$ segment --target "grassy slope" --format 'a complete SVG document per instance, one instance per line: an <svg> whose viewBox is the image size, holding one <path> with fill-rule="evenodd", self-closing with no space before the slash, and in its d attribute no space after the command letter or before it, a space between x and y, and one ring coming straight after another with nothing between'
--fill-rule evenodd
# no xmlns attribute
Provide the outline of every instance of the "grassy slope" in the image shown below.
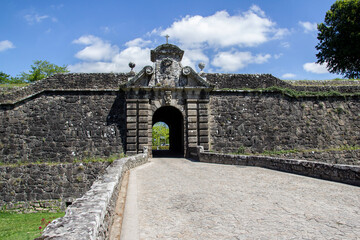
<svg viewBox="0 0 360 240"><path fill-rule="evenodd" d="M39 228L41 225L43 229L45 226L41 224L41 221L44 217L46 221L50 221L57 218L64 216L64 212L54 213L47 213L43 212L37 213L19 214L0 212L0 240L22 240L33 239L41 235Z"/></svg>

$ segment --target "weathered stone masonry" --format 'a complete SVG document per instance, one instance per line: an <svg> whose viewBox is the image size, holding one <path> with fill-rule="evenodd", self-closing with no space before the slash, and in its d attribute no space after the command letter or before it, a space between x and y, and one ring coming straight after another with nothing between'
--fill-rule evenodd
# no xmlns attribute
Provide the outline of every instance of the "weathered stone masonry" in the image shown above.
<svg viewBox="0 0 360 240"><path fill-rule="evenodd" d="M7 163L45 161L70 161L75 158L80 159L85 157L104 156L123 152L123 140L121 134L125 131L124 106L119 99L118 93L114 91L64 91L60 92L52 92L44 93L30 101L26 101L18 106L0 111L0 129L1 137L0 141L2 162Z"/></svg>
<svg viewBox="0 0 360 240"><path fill-rule="evenodd" d="M273 86L292 87L286 83L270 75L212 74L201 74L216 88L211 91L212 87L189 68L183 68L182 79L184 86L165 86L151 81L155 69L147 67L135 76L131 74L60 74L13 92L0 94L0 156L3 163L46 161L70 162L74 159L90 156L106 156L123 152L130 154L141 152L143 146L151 146L151 129L154 119L155 114L159 109L168 110L172 107L182 115L181 133L177 133L183 139L176 143L181 145L182 153L186 155L194 147L201 145L210 150L226 152L235 152L240 147L244 147L249 152L260 152L264 150L327 148L360 144L359 97L314 97L292 98L276 92L260 92L224 90L217 90L223 88L264 88ZM346 92L358 91L358 85L353 86L339 86L309 87L312 91L335 90Z"/></svg>
<svg viewBox="0 0 360 240"><path fill-rule="evenodd" d="M88 157L103 157L124 152L129 155L143 153L143 147L148 146L151 150L152 126L159 121L165 122L170 127L170 152L177 155L190 156L195 153L197 145L216 152L235 152L240 148L249 153L257 153L267 150L312 149L323 149L360 145L360 100L359 95L348 97L311 97L293 98L275 91L271 92L260 90L273 86L298 90L325 91L337 91L345 93L360 92L360 85L342 86L294 86L267 74L258 75L236 74L213 74L197 73L191 68L180 64L184 52L176 46L169 44L164 44L151 51L152 66L146 66L138 73L131 72L127 74L59 74L14 91L0 91L0 163L30 163L39 161L64 163ZM3 168L0 182L2 203L14 201L32 201L58 199L66 199L68 195L64 189L61 193L41 191L37 193L32 192L39 184L31 185L34 177L28 172L37 171L35 164L33 167ZM315 160L334 163L359 164L357 153L339 155L335 152L328 151ZM42 179L52 184L62 173L54 174L59 167L42 167L43 175ZM68 178L73 189L75 198L83 192L75 189L83 187L82 183L74 183ZM76 169L78 165L64 165L66 169ZM301 158L312 159L304 153ZM86 186L90 185L92 181L87 181ZM253 90L234 90L240 88Z"/></svg>
<svg viewBox="0 0 360 240"><path fill-rule="evenodd" d="M102 162L100 163L71 163L51 165L47 164L30 164L22 166L0 166L0 206L2 210L24 211L28 212L35 211L64 210L67 203L72 203L74 199L82 196L91 186L99 174L100 176L110 164L109 162Z"/></svg>
<svg viewBox="0 0 360 240"><path fill-rule="evenodd" d="M213 92L210 99L211 113L210 127L211 145L211 150L222 152L236 152L240 147L244 147L250 153L255 153L267 150L308 149L312 149L316 148L321 149L334 148L346 145L360 145L360 105L359 98L346 99L337 97L322 98L306 97L297 99L284 96L278 93L258 93L243 91L220 91Z"/></svg>

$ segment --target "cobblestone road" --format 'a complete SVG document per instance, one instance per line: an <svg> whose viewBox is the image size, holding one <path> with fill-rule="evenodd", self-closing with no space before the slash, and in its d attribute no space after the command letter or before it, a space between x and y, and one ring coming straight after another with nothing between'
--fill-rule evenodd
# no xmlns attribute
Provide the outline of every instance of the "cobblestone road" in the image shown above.
<svg viewBox="0 0 360 240"><path fill-rule="evenodd" d="M121 239L262 239L360 239L360 188L343 184L326 181L259 168L209 164L190 161L182 158L153 158L150 162L131 171Z"/></svg>

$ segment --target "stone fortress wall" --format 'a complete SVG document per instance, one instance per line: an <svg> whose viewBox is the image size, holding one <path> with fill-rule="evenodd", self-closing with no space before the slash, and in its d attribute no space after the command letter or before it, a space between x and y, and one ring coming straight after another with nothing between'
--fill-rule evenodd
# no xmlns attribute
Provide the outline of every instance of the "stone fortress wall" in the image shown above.
<svg viewBox="0 0 360 240"><path fill-rule="evenodd" d="M0 93L0 158L2 163L32 162L41 161L68 162L86 157L107 156L124 152L126 148L126 103L119 88L120 84L127 82L129 74L106 74L59 74L18 90ZM347 97L336 96L328 97L290 97L276 91L250 91L253 89L277 87L316 91L360 92L360 84L345 86L332 85L316 86L293 86L268 74L255 75L245 74L204 74L207 80L215 85L215 89L209 95L209 135L210 151L235 152L242 146L250 153L257 153L267 150L306 149L327 149L347 145L351 146L360 145L360 111L359 96ZM230 90L244 88L250 90Z"/></svg>
<svg viewBox="0 0 360 240"><path fill-rule="evenodd" d="M1 206L15 209L19 207L32 208L63 207L66 202L83 194L91 185L94 180L106 167L107 163L85 165L79 169L79 164L71 163L76 159L91 157L104 157L125 152L127 148L127 115L125 93L118 89L121 84L127 83L132 74L59 74L17 90L0 92L0 161L2 165L0 178ZM229 153L243 149L247 153L256 154L266 150L313 149L328 149L349 146L360 146L360 84L347 85L301 86L292 85L267 74L256 75L242 74L202 74L208 81L216 86L209 92L208 121L209 151ZM284 155L286 157L336 163L359 165L359 151L326 151L321 153L292 154ZM300 91L326 92L337 91L333 96L317 96L294 97L286 95L276 88L285 88ZM58 165L44 164L38 165L37 162L52 162ZM349 94L345 97L339 95L343 93ZM37 171L39 176L33 176Z"/></svg>
<svg viewBox="0 0 360 240"><path fill-rule="evenodd" d="M294 98L286 97L279 93L228 92L225 91L213 92L210 103L211 107L210 129L211 149L216 152L225 152L223 153L236 152L239 148L243 148L249 153L260 153L266 150L317 149L334 149L344 146L352 146L360 144L360 102L358 97L346 99L342 97L327 97L313 98L315 97ZM338 161L338 163L354 164L356 159L350 160L349 159L345 162Z"/></svg>

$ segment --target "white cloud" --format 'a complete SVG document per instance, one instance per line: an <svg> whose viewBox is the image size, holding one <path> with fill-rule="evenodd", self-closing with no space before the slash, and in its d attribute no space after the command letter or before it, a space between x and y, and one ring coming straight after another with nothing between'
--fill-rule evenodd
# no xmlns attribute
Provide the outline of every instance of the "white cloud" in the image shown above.
<svg viewBox="0 0 360 240"><path fill-rule="evenodd" d="M130 61L136 63L135 71L138 71L146 65L151 65L150 58L150 48L143 48L144 44L149 42L141 39L135 39L125 44L128 47L121 51L120 51L118 46L109 43L93 35L87 35L75 40L72 43L87 45L89 45L74 55L82 61L82 62L69 66L70 71L75 72L130 72L128 65Z"/></svg>
<svg viewBox="0 0 360 240"><path fill-rule="evenodd" d="M305 33L307 33L317 31L317 23L305 22L300 21L299 24L299 25L303 27Z"/></svg>
<svg viewBox="0 0 360 240"><path fill-rule="evenodd" d="M152 63L150 60L150 49L148 48L143 48L136 46L131 46L121 51L117 54L115 56L112 60L115 63L119 65L119 70L116 71L122 70L120 71L125 72L131 71L130 70L129 66L128 68L128 64L129 62L133 62L136 64L135 71L137 71L141 70L144 66L148 65L152 65Z"/></svg>
<svg viewBox="0 0 360 240"><path fill-rule="evenodd" d="M291 73L285 73L287 74L283 74L282 77L282 78L287 79L295 78L297 76L295 74Z"/></svg>
<svg viewBox="0 0 360 240"><path fill-rule="evenodd" d="M188 49L190 50L185 50L185 52L182 61L182 65L185 66L189 66L196 70L197 63L198 63L202 62L206 64L209 62L209 58L205 55L201 49Z"/></svg>
<svg viewBox="0 0 360 240"><path fill-rule="evenodd" d="M322 74L329 73L326 67L328 66L325 64L318 64L314 62L310 62L312 63L305 63L303 66L304 70L308 72L319 74Z"/></svg>
<svg viewBox="0 0 360 240"><path fill-rule="evenodd" d="M113 58L117 53L120 49L118 47L107 42L99 38L92 35L81 36L80 38L73 41L76 44L89 45L82 50L77 53L76 52L75 58L76 57L82 60L90 60L94 61L109 60Z"/></svg>
<svg viewBox="0 0 360 240"><path fill-rule="evenodd" d="M282 41L281 46L285 48L290 48L290 43L288 42L283 42Z"/></svg>
<svg viewBox="0 0 360 240"><path fill-rule="evenodd" d="M236 71L245 67L249 64L261 64L266 62L271 58L270 54L263 55L259 54L255 56L250 52L229 51L227 52L221 52L215 55L213 62L212 60L212 65L219 68L224 71Z"/></svg>
<svg viewBox="0 0 360 240"><path fill-rule="evenodd" d="M15 48L14 44L10 41L8 40L3 40L5 41L0 41L0 52L3 51L13 48Z"/></svg>
<svg viewBox="0 0 360 240"><path fill-rule="evenodd" d="M193 16L187 16L178 21L174 22L171 26L161 32L161 36L169 35L171 40L172 39L178 40L180 44L186 48L197 48L201 46L220 47L227 47L231 46L244 47L251 47L259 45L275 38L280 38L289 31L285 29L276 28L276 23L271 21L259 7L254 4L249 10L241 14L232 16L226 11L221 11L217 12L213 15L205 17L199 15Z"/></svg>
<svg viewBox="0 0 360 240"><path fill-rule="evenodd" d="M149 40L144 40L141 38L136 38L136 39L129 41L126 43L125 42L125 46L130 47L138 46L139 47L143 47L148 45L152 42Z"/></svg>
<svg viewBox="0 0 360 240"><path fill-rule="evenodd" d="M39 23L43 21L45 19L49 18L49 16L47 15L32 14L28 14L24 16L25 20L31 25L35 23Z"/></svg>

